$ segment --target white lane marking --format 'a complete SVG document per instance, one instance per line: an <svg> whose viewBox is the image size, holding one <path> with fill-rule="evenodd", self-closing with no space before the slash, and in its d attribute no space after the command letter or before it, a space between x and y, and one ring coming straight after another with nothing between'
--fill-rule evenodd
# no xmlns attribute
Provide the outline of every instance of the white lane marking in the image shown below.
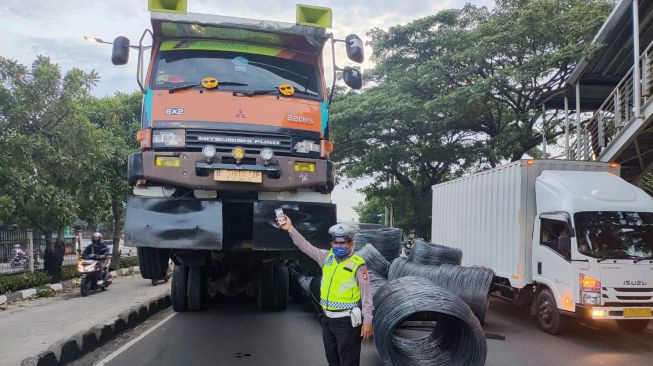
<svg viewBox="0 0 653 366"><path fill-rule="evenodd" d="M178 313L174 312L168 316L155 325L144 332L136 338L127 343L112 353L102 360L95 364L95 366L103 366L124 352L140 340L145 337L158 328L164 324Z"/></svg>

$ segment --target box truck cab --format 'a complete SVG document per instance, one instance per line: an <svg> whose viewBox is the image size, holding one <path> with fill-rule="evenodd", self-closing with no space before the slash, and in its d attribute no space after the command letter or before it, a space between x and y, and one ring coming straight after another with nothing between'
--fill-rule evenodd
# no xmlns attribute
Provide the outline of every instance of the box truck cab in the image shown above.
<svg viewBox="0 0 653 366"><path fill-rule="evenodd" d="M640 189L620 178L618 164L546 160L523 160L502 167L434 187L433 241L464 249L463 263L488 266L497 272L493 289L499 296L530 307L544 331L554 334L563 330L564 316L575 316L597 320L614 319L624 330L640 331L646 328L652 316L653 300L653 198ZM453 217L464 223L472 234L447 228L445 206Z"/></svg>

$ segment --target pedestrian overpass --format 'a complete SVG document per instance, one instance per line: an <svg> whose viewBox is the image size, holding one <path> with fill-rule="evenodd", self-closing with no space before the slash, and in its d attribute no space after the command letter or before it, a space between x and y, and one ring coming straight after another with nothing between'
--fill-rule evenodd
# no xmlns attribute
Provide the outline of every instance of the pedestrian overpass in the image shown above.
<svg viewBox="0 0 653 366"><path fill-rule="evenodd" d="M623 178L636 184L653 194L653 0L620 0L593 40L593 44L601 47L591 58L583 59L573 70L566 82L566 87L543 100L544 109L565 110L565 152L563 157L569 159L615 162L620 164ZM575 122L568 117L575 111Z"/></svg>

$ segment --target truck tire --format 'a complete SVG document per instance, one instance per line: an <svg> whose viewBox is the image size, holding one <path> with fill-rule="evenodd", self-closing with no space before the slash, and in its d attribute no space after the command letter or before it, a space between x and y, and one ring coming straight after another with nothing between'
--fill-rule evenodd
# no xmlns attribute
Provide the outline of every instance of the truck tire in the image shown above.
<svg viewBox="0 0 653 366"><path fill-rule="evenodd" d="M273 308L275 300L274 295L275 290L274 273L273 266L267 265L263 265L259 268L258 287L257 302L257 306L262 310L270 310Z"/></svg>
<svg viewBox="0 0 653 366"><path fill-rule="evenodd" d="M188 272L187 306L189 311L198 311L202 310L204 301L204 291L203 293L204 285L203 272L203 267L199 266L190 266Z"/></svg>
<svg viewBox="0 0 653 366"><path fill-rule="evenodd" d="M625 320L618 319L620 320L616 320L618 326L622 329L628 332L633 333L638 333L646 329L649 323L649 319L639 319Z"/></svg>
<svg viewBox="0 0 653 366"><path fill-rule="evenodd" d="M287 307L289 291L289 274L288 267L283 265L275 265L273 268L274 290L274 294L273 309L278 311L285 310Z"/></svg>
<svg viewBox="0 0 653 366"><path fill-rule="evenodd" d="M171 299L173 310L177 312L183 312L187 310L187 301L186 299L188 279L188 266L176 265L173 271L171 287Z"/></svg>
<svg viewBox="0 0 653 366"><path fill-rule="evenodd" d="M561 316L556 304L555 298L549 289L543 289L538 294L536 300L536 314L539 326L546 332L550 334L560 334L564 329L564 320Z"/></svg>
<svg viewBox="0 0 653 366"><path fill-rule="evenodd" d="M141 275L145 279L153 279L158 280L164 278L168 269L169 254L167 250L158 248L146 247L138 247L137 250Z"/></svg>

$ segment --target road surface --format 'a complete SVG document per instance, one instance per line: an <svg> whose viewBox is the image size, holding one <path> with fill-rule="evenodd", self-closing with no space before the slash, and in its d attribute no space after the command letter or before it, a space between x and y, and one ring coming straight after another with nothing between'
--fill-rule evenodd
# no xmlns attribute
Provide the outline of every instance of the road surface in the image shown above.
<svg viewBox="0 0 653 366"><path fill-rule="evenodd" d="M97 364L112 366L125 365L241 365L245 366L274 365L295 366L326 365L322 345L320 327L313 312L308 308L291 303L287 312L269 313L261 312L250 302L215 305L204 311L196 313L167 313L141 331L140 339L137 331L121 343L115 343L86 358L80 365ZM488 339L488 352L487 365L499 366L510 365L526 365L535 366L566 365L580 366L589 365L650 365L653 357L653 326L637 336L620 331L613 322L599 326L591 326L575 323L571 324L567 332L561 336L552 336L540 331L526 309L521 309L498 300L493 300L487 318L486 333L504 336L505 340ZM382 365L372 342L363 345L361 366L378 366Z"/></svg>

